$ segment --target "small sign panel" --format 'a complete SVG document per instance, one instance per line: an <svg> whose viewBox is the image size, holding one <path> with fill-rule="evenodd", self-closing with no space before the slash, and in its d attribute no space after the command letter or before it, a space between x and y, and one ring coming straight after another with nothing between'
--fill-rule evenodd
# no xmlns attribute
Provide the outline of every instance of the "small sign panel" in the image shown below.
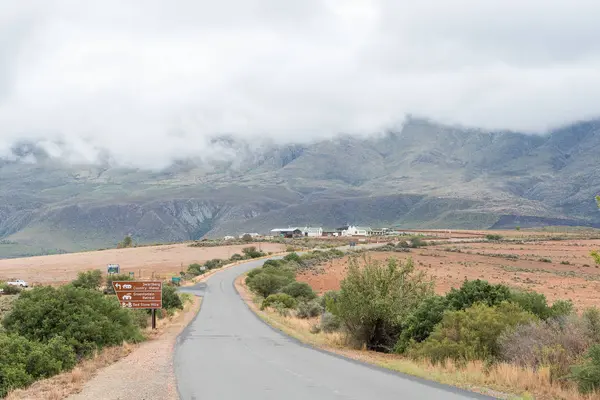
<svg viewBox="0 0 600 400"><path fill-rule="evenodd" d="M122 306L122 307L136 309L157 309L162 308L162 281L113 281L112 284L115 292Z"/></svg>
<svg viewBox="0 0 600 400"><path fill-rule="evenodd" d="M119 264L108 264L107 269L107 273L110 274L116 274L120 273L120 268Z"/></svg>

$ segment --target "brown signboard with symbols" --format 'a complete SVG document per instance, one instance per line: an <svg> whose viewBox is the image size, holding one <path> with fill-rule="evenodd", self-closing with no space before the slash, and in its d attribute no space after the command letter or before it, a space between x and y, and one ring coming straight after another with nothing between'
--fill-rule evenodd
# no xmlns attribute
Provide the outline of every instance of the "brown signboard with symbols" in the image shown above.
<svg viewBox="0 0 600 400"><path fill-rule="evenodd" d="M113 281L112 284L122 307L136 309L158 309L162 308L162 281Z"/></svg>

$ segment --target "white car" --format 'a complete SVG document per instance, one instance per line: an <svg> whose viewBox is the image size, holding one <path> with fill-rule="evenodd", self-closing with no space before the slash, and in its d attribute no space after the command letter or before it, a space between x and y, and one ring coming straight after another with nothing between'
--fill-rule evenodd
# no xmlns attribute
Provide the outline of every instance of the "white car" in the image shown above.
<svg viewBox="0 0 600 400"><path fill-rule="evenodd" d="M28 283L26 281L19 279L16 280L7 282L5 283L8 285L10 285L22 287L28 287Z"/></svg>
<svg viewBox="0 0 600 400"><path fill-rule="evenodd" d="M125 295L122 298L122 300L131 300L132 298L131 294L129 293Z"/></svg>
<svg viewBox="0 0 600 400"><path fill-rule="evenodd" d="M130 284L124 284L123 287L125 289L132 289L132 285Z"/></svg>

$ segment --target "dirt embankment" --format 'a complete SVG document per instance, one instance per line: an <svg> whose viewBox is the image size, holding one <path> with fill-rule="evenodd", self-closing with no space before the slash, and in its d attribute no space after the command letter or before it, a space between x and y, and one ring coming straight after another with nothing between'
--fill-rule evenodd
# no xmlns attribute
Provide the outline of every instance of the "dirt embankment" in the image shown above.
<svg viewBox="0 0 600 400"><path fill-rule="evenodd" d="M383 261L390 257L396 257L402 260L412 258L418 270L424 271L435 279L437 292L442 295L454 287L459 287L465 279L483 279L495 283L503 283L513 287L537 291L545 294L550 302L560 299L572 299L578 309L600 304L600 271L594 263L589 254L593 249L600 249L600 240L548 241L516 244L508 242L494 243L460 243L427 247L413 250L409 253L391 252L369 252L368 257ZM298 276L298 280L309 283L317 292L339 289L340 283L347 273L348 257L325 263L320 269L305 272Z"/></svg>
<svg viewBox="0 0 600 400"><path fill-rule="evenodd" d="M134 272L136 278L164 277L185 270L190 263L201 263L215 258L226 259L237 253L241 255L243 247L254 246L265 252L278 252L285 249L285 245L273 243L252 243L244 245L240 245L213 247L190 247L187 243L180 244L120 249L113 249L100 251L0 260L0 280L19 278L33 284L60 284L68 282L76 278L78 272L93 269L99 269L105 272L108 264L119 264L123 273Z"/></svg>

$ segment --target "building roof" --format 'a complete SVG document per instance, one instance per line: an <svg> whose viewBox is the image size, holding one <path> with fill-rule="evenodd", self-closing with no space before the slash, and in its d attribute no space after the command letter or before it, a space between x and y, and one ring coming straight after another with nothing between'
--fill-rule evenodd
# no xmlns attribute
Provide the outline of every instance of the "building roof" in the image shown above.
<svg viewBox="0 0 600 400"><path fill-rule="evenodd" d="M371 227L357 226L355 226L356 230L363 230L370 231L372 230Z"/></svg>
<svg viewBox="0 0 600 400"><path fill-rule="evenodd" d="M303 229L303 230L307 232L317 232L322 231L322 228L320 227L307 227Z"/></svg>
<svg viewBox="0 0 600 400"><path fill-rule="evenodd" d="M297 230L299 231L303 231L300 228L296 227L291 227L287 228L280 228L272 229L271 232L293 232Z"/></svg>

